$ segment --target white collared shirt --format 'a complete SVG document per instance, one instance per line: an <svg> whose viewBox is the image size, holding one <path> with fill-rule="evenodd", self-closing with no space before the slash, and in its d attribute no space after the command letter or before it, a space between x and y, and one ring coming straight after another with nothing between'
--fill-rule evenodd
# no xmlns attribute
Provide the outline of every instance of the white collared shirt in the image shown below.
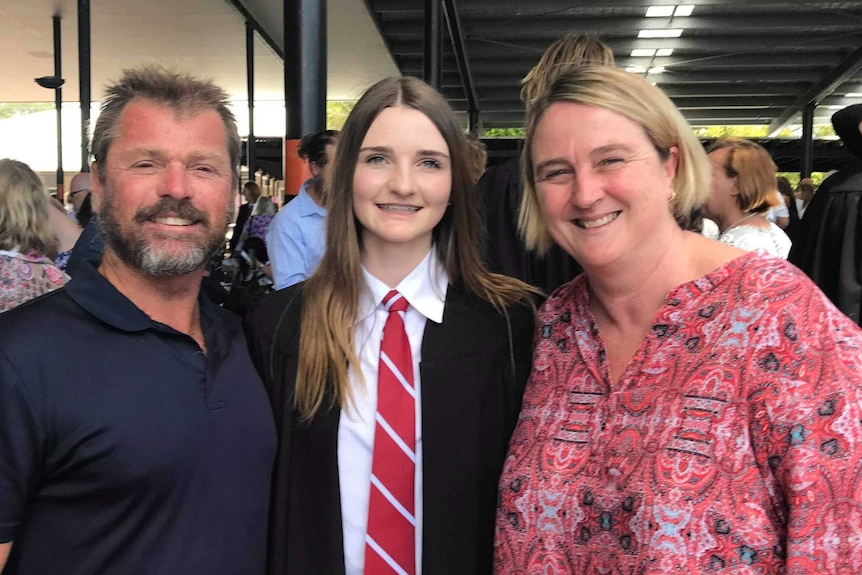
<svg viewBox="0 0 862 575"><path fill-rule="evenodd" d="M367 525L376 412L377 403L378 365L383 328L388 316L381 302L391 288L373 276L363 267L363 274L366 285L360 298L358 316L354 328L355 348L364 382L364 388L354 369L350 370L349 379L354 401L342 410L339 422L337 454L345 563L345 575L362 575L364 567L366 529ZM422 461L420 364L422 343L427 320L442 323L448 279L432 248L419 265L394 288L411 304L405 313L405 328L411 347L416 395L416 476L415 480L416 558L417 575L421 575L422 539Z"/></svg>

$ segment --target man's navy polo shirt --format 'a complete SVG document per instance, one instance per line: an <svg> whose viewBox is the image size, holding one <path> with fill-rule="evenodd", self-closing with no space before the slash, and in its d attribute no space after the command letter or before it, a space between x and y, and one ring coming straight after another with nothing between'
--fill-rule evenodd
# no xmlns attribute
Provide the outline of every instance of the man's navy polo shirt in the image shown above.
<svg viewBox="0 0 862 575"><path fill-rule="evenodd" d="M201 299L201 321L208 352L204 354L193 339L149 318L88 264L65 287L0 315L0 542L14 541L5 574L197 574L252 575L264 572L269 488L276 443L272 413L261 382L252 365L237 317Z"/></svg>

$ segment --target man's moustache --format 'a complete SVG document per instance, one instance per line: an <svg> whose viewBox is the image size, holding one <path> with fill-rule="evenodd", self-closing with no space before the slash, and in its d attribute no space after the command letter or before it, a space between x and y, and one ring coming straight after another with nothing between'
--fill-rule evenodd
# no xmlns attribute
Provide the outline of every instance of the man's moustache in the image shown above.
<svg viewBox="0 0 862 575"><path fill-rule="evenodd" d="M157 218L174 217L184 219L194 223L202 223L205 225L209 225L209 219L206 213L192 206L189 200L185 199L179 199L166 197L161 199L158 203L141 208L137 211L134 218L136 223L143 223Z"/></svg>

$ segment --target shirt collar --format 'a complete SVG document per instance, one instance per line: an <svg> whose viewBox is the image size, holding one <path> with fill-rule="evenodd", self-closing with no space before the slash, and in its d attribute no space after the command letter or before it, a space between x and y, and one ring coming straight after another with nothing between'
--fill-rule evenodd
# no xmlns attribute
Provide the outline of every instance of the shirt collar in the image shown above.
<svg viewBox="0 0 862 575"><path fill-rule="evenodd" d="M445 298L448 285L448 278L444 269L437 258L436 251L432 248L423 259L395 288L407 301L411 306L428 319L438 324L442 322L445 304ZM357 323L366 318L378 308L386 294L392 289L375 277L363 266L362 270L365 286L360 297L359 308Z"/></svg>
<svg viewBox="0 0 862 575"><path fill-rule="evenodd" d="M301 216L319 215L325 217L326 215L326 210L315 202L308 193L307 189L312 180L309 179L303 182L297 197L294 201L299 203L300 208L299 211Z"/></svg>
<svg viewBox="0 0 862 575"><path fill-rule="evenodd" d="M154 328L161 329L172 329L155 322L103 276L97 270L90 261L83 260L80 267L65 287L67 293L79 306L100 320L118 329L128 332L138 332ZM219 313L220 309L201 291L198 299L200 308L202 330L207 335L214 327L217 332L227 331L232 333L240 328L239 321L232 318L228 320Z"/></svg>

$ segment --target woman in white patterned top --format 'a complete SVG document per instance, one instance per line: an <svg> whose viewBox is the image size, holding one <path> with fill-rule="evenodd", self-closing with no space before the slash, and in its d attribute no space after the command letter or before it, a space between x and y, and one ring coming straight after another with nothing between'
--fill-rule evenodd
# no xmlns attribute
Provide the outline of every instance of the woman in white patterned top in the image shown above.
<svg viewBox="0 0 862 575"><path fill-rule="evenodd" d="M717 223L720 230L719 241L749 251L760 251L786 259L791 247L791 241L781 228L767 219L766 214L776 200L776 166L765 149L756 143L745 139L728 137L719 139L709 151L709 158L713 169L711 193L704 208L705 215Z"/></svg>

